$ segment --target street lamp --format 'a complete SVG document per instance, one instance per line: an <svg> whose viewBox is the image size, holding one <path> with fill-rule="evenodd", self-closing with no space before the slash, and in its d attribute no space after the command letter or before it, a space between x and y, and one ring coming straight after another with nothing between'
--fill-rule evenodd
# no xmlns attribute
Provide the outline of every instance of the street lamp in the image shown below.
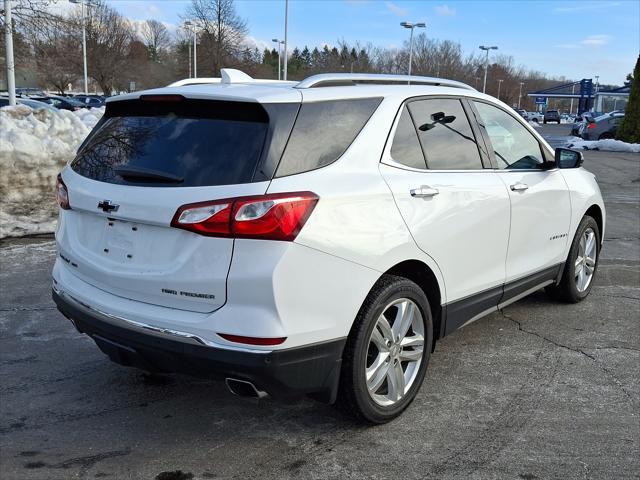
<svg viewBox="0 0 640 480"><path fill-rule="evenodd" d="M281 45L285 43L283 40L280 40L275 38L271 41L277 44L278 52L278 80L281 80Z"/></svg>
<svg viewBox="0 0 640 480"><path fill-rule="evenodd" d="M499 86L498 87L498 92L497 97L499 101L500 97L501 85L504 80L502 79L498 79Z"/></svg>
<svg viewBox="0 0 640 480"><path fill-rule="evenodd" d="M595 75L596 83L595 88L595 92L597 95L599 88L599 75Z"/></svg>
<svg viewBox="0 0 640 480"><path fill-rule="evenodd" d="M81 4L82 37L83 57L84 83L84 92L86 96L88 93L88 86L87 63L86 34L86 25L84 9L86 3L87 7L91 5L91 0L68 0L74 4ZM108 92L103 92L106 94Z"/></svg>
<svg viewBox="0 0 640 480"><path fill-rule="evenodd" d="M183 23L185 27L190 33L193 32L193 78L197 78L197 28L196 24L188 20Z"/></svg>
<svg viewBox="0 0 640 480"><path fill-rule="evenodd" d="M402 22L399 24L403 27L411 30L410 37L410 54L408 71L408 75L411 76L412 62L412 58L413 38L413 34L414 28L425 28L426 24L423 22L414 23L410 22Z"/></svg>
<svg viewBox="0 0 640 480"><path fill-rule="evenodd" d="M519 82L520 87L519 91L518 104L518 109L520 109L521 105L522 88L525 83L523 82Z"/></svg>
<svg viewBox="0 0 640 480"><path fill-rule="evenodd" d="M483 93L485 93L486 89L487 74L488 66L488 61L489 51L492 50L496 50L499 48L496 46L489 46L491 47L480 45L479 49L486 51L484 75L483 89Z"/></svg>

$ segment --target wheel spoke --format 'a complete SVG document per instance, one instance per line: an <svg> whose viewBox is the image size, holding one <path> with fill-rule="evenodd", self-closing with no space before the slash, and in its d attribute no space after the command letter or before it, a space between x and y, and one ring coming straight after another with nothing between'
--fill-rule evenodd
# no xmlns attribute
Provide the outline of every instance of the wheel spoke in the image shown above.
<svg viewBox="0 0 640 480"><path fill-rule="evenodd" d="M389 360L389 354L385 352L384 353L380 353L372 365L366 369L366 378L367 386L371 393L375 393L381 386L387 376L390 364Z"/></svg>
<svg viewBox="0 0 640 480"><path fill-rule="evenodd" d="M579 268L580 268L583 258L582 256L578 255L575 262L575 270L577 274Z"/></svg>
<svg viewBox="0 0 640 480"><path fill-rule="evenodd" d="M384 315L385 314L381 314L378 320L376 327L379 329L385 340L393 341L394 340L392 329Z"/></svg>
<svg viewBox="0 0 640 480"><path fill-rule="evenodd" d="M400 343L400 344L403 348L412 347L419 347L424 345L424 337L421 335L417 334L410 337L405 337Z"/></svg>
<svg viewBox="0 0 640 480"><path fill-rule="evenodd" d="M401 361L406 361L413 362L418 361L422 358L423 354L423 352L420 348L420 350L404 350L400 353L399 357Z"/></svg>
<svg viewBox="0 0 640 480"><path fill-rule="evenodd" d="M405 386L404 372L402 369L401 363L397 361L397 363L389 368L387 372L387 381L389 394L389 398L393 401L397 401L401 399L404 394Z"/></svg>
<svg viewBox="0 0 640 480"><path fill-rule="evenodd" d="M381 332L379 328L379 323L374 328L372 333L371 340L377 348L379 352L388 352L388 348L386 340Z"/></svg>
<svg viewBox="0 0 640 480"><path fill-rule="evenodd" d="M404 338L408 330L412 323L414 314L415 304L406 300L397 305L397 311L394 323L392 329L396 339L400 340Z"/></svg>
<svg viewBox="0 0 640 480"><path fill-rule="evenodd" d="M585 248L585 254L588 258L589 257L593 256L593 251L595 248L595 235L592 231L587 234L587 238Z"/></svg>
<svg viewBox="0 0 640 480"><path fill-rule="evenodd" d="M584 267L582 266L579 271L577 281L577 286L580 291L584 290L585 278L586 278L585 271Z"/></svg>

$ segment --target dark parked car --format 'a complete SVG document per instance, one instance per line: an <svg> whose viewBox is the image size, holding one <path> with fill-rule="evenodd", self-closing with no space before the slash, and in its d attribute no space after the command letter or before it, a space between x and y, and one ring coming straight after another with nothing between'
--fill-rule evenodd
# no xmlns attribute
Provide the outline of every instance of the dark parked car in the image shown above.
<svg viewBox="0 0 640 480"><path fill-rule="evenodd" d="M46 95L41 89L32 87L19 87L15 89L16 96L23 97L25 97L30 96L28 97L37 96L44 96Z"/></svg>
<svg viewBox="0 0 640 480"><path fill-rule="evenodd" d="M103 96L95 95L77 95L72 98L83 103L88 107L97 108L101 107L105 105L105 99Z"/></svg>
<svg viewBox="0 0 640 480"><path fill-rule="evenodd" d="M33 98L33 99L50 104L59 109L63 109L73 111L78 110L82 108L87 108L86 104L72 98L59 96L48 96L44 97Z"/></svg>
<svg viewBox="0 0 640 480"><path fill-rule="evenodd" d="M34 109L44 108L52 110L57 110L49 104L39 101L34 100L29 98L17 98L15 103L28 106ZM9 101L8 97L0 97L0 107L4 107L9 105Z"/></svg>
<svg viewBox="0 0 640 480"><path fill-rule="evenodd" d="M544 116L543 120L544 124L551 122L557 122L559 125L561 122L561 118L560 114L558 110L547 110L544 115Z"/></svg>
<svg viewBox="0 0 640 480"><path fill-rule="evenodd" d="M624 113L612 112L594 118L588 117L580 132L581 137L586 140L600 140L604 139L615 138L618 127L624 117Z"/></svg>

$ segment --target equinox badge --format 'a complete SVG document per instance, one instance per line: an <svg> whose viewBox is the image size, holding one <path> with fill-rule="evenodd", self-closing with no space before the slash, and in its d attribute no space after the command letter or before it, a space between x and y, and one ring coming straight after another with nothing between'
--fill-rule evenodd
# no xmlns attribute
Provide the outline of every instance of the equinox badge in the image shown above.
<svg viewBox="0 0 640 480"><path fill-rule="evenodd" d="M99 202L97 206L100 210L101 209L106 213L118 211L119 205L115 204L112 204L110 200L104 200L100 202Z"/></svg>

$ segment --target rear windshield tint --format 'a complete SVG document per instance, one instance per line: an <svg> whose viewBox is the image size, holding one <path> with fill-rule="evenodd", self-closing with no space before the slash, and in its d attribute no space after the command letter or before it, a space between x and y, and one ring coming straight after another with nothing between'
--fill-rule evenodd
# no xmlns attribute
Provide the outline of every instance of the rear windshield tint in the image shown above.
<svg viewBox="0 0 640 480"><path fill-rule="evenodd" d="M92 179L108 183L133 185L193 187L247 183L251 182L262 153L269 128L269 116L260 104L236 102L188 101L171 102L121 101L108 105L104 120L82 146L71 166L77 173Z"/></svg>
<svg viewBox="0 0 640 480"><path fill-rule="evenodd" d="M292 132L275 175L279 177L310 171L328 165L338 159L347 149L365 125L380 103L382 98L365 98L358 99L304 103L301 107Z"/></svg>

